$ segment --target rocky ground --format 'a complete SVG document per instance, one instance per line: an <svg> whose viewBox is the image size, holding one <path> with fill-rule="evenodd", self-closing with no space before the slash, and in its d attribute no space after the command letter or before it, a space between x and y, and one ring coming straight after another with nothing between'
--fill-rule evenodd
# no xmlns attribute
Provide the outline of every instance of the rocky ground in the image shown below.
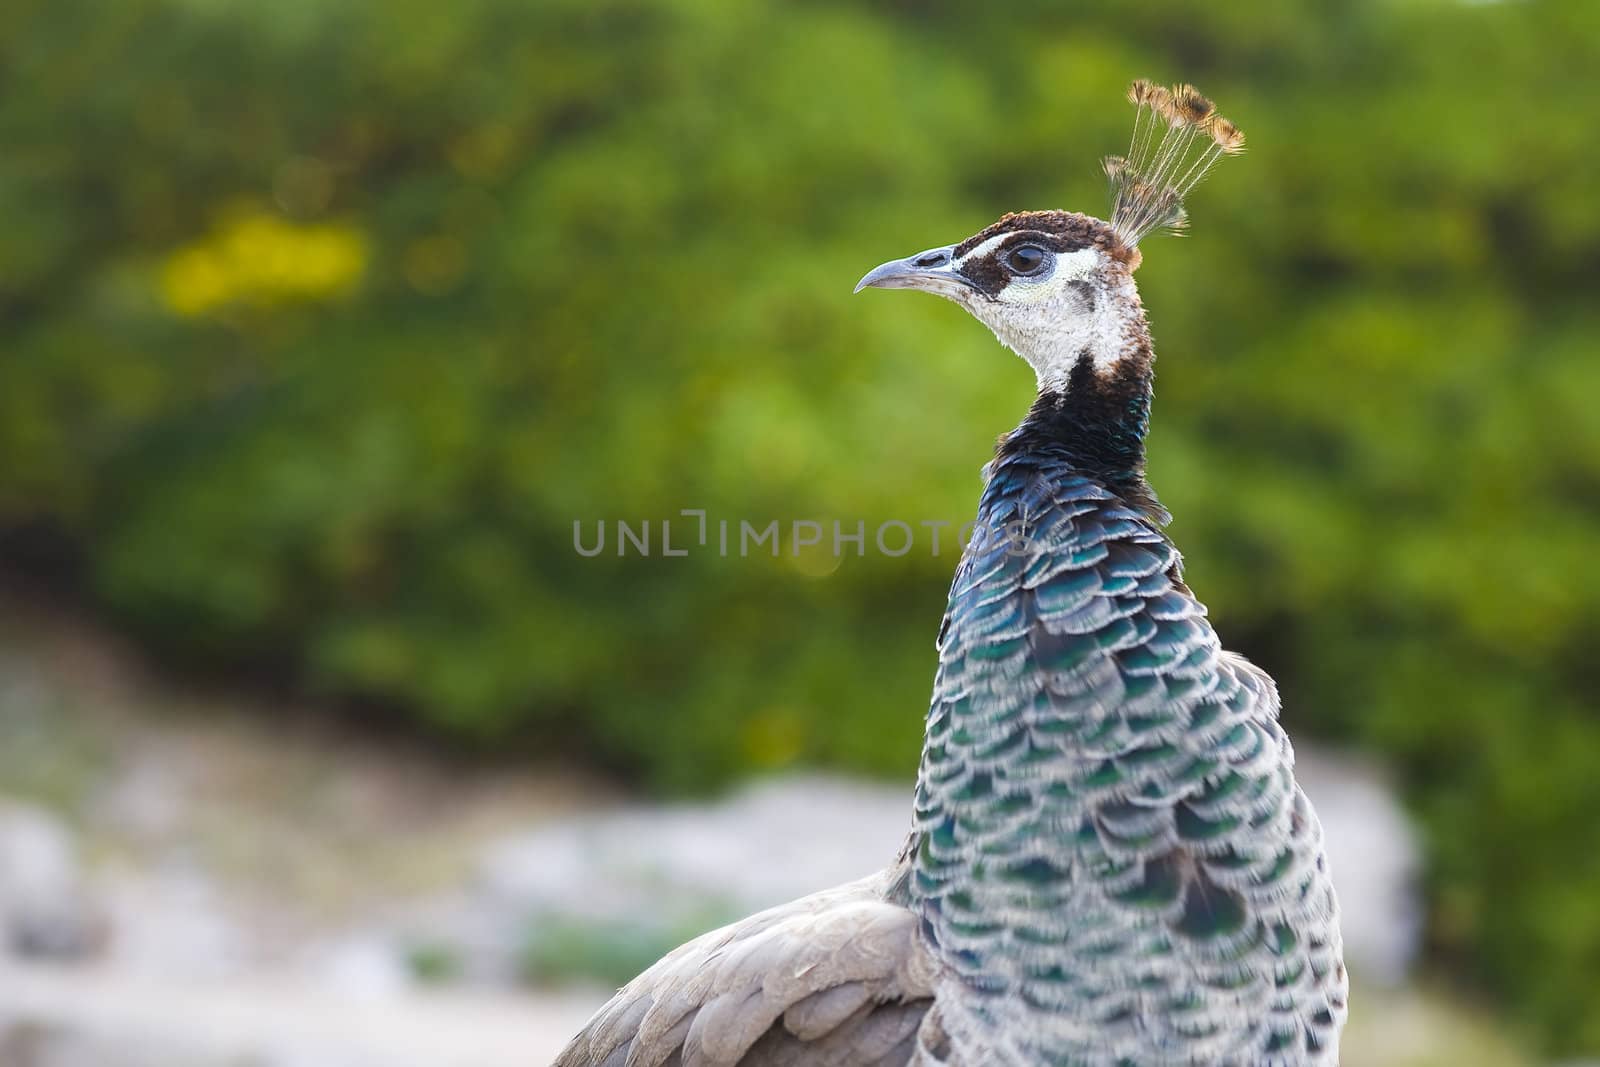
<svg viewBox="0 0 1600 1067"><path fill-rule="evenodd" d="M795 776L756 783L713 804L649 808L569 771L477 766L238 695L199 692L155 677L105 635L14 595L0 594L0 1067L397 1067L543 1064L615 984L683 937L740 914L862 873L887 859L906 827L905 787ZM1479 1017L1408 985L1419 917L1411 887L1416 850L1380 775L1358 763L1305 752L1306 785L1323 814L1344 903L1357 998L1346 1063L1376 1067L1525 1063Z"/></svg>

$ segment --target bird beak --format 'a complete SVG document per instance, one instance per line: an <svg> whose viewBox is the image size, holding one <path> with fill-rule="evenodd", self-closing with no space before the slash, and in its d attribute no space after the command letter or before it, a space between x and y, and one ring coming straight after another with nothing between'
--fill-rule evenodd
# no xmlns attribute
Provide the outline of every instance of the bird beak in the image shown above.
<svg viewBox="0 0 1600 1067"><path fill-rule="evenodd" d="M974 288L966 278L954 270L954 245L929 250L907 258L886 262L868 272L857 284L854 291L858 293L868 287L891 289L916 289L951 298Z"/></svg>

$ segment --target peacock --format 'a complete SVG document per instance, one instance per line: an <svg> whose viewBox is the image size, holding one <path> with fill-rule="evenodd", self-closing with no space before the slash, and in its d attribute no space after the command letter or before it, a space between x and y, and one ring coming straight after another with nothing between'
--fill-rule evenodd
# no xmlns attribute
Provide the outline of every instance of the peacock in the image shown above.
<svg viewBox="0 0 1600 1067"><path fill-rule="evenodd" d="M1145 442L1152 397L1153 344L1134 277L1144 236L1185 224L1184 199L1219 158L1243 150L1243 134L1192 86L1166 87L1140 80L1128 92L1137 111L1128 153L1104 160L1114 203L1110 222L1063 210L1012 212L968 239L873 268L856 288L919 289L959 303L1036 371L1037 399L987 463L974 531L956 571L936 643L938 658L907 842L889 867L864 879L773 908L684 944L619 991L560 1055L558 1067L749 1065L1073 1065L1079 1067L1336 1065L1348 1001L1337 908L1318 819L1298 784L1272 678L1221 645L1164 529L1169 519L1145 478Z"/></svg>

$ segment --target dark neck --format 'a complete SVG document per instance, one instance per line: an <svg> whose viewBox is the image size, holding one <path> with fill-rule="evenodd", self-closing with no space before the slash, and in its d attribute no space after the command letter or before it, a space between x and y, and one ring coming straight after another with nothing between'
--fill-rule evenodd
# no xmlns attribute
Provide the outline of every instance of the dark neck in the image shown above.
<svg viewBox="0 0 1600 1067"><path fill-rule="evenodd" d="M999 464L1014 456L1053 455L1066 459L1073 468L1099 482L1129 504L1163 522L1167 519L1145 477L1145 439L1149 420L1152 391L1151 361L1146 353L1120 361L1109 371L1098 371L1086 350L1073 365L1064 389L1042 389L1021 425L1000 439L995 458Z"/></svg>

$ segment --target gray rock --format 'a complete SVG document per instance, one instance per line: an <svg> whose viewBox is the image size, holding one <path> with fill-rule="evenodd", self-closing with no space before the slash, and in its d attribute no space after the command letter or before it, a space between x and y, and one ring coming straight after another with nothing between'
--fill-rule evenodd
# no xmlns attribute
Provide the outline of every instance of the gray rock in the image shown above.
<svg viewBox="0 0 1600 1067"><path fill-rule="evenodd" d="M18 956L55 959L79 959L95 954L104 944L105 928L84 890L74 839L64 822L40 808L17 804L0 807L0 919L6 949Z"/></svg>
<svg viewBox="0 0 1600 1067"><path fill-rule="evenodd" d="M114 966L151 977L215 979L237 974L259 963L259 951L224 891L207 872L191 861L174 859L153 867L103 878L102 890L114 932L107 955Z"/></svg>
<svg viewBox="0 0 1600 1067"><path fill-rule="evenodd" d="M1297 775L1323 822L1329 862L1341 905L1341 927L1351 971L1370 984L1396 986L1404 981L1418 952L1424 916L1418 885L1421 873L1420 847L1415 833L1384 777L1368 762L1303 747L1297 754Z"/></svg>

